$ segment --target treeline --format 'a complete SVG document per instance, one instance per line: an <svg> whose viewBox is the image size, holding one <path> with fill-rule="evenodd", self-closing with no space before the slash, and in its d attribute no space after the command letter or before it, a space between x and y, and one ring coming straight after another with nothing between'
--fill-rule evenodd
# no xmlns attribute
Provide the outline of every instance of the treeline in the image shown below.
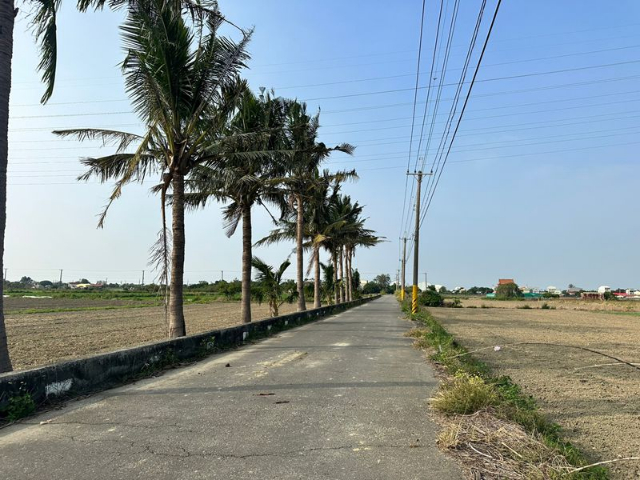
<svg viewBox="0 0 640 480"><path fill-rule="evenodd" d="M252 33L226 20L215 1L159 0L127 0L119 1L89 0L80 2L81 8L109 6L127 13L121 29L125 55L122 66L126 89L143 129L141 134L95 128L54 131L61 138L98 141L115 148L110 155L82 159L87 170L78 180L95 179L115 185L98 222L103 228L108 208L122 195L126 185L157 177L158 181L151 191L159 196L162 223L151 261L158 267L168 300L168 337L187 335L183 309L184 265L186 243L185 212L223 201L224 227L229 237L240 227L242 239L241 305L243 322L251 322L252 269L262 261L253 255L252 213L255 207L267 209L276 226L269 236L257 243L262 245L291 239L295 241L296 298L298 310L306 310L308 294L304 285L305 267L314 270L313 305L319 307L323 299L337 303L353 299L355 294L352 262L357 248L374 246L381 240L366 227L361 204L340 192L344 182L358 178L355 171L329 172L322 165L333 152L352 154L355 146L345 143L329 146L318 140L320 113L309 112L305 103L277 96L270 90L251 91L241 73L249 63L248 47ZM55 76L55 39L42 35L44 79L50 81L46 97L50 96ZM10 369L3 317L0 321L0 371ZM330 277L321 283L320 251L327 251L331 262L323 269ZM55 15L35 15L33 22L55 22ZM237 40L220 34L223 27L238 30ZM269 272L267 266L259 271L265 282ZM305 266L304 253L309 252L312 261ZM43 24L40 32L56 31Z"/></svg>

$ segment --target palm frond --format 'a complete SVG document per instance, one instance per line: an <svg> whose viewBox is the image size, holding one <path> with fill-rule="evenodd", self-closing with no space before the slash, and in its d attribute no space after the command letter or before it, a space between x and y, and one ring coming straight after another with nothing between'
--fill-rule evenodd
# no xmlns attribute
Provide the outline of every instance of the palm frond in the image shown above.
<svg viewBox="0 0 640 480"><path fill-rule="evenodd" d="M38 67L42 74L42 80L45 84L45 91L41 99L41 103L46 103L52 96L55 84L57 60L57 28L56 23L57 11L60 5L61 0L34 0L36 10L31 20L30 24L34 31L39 46L40 54L40 60Z"/></svg>

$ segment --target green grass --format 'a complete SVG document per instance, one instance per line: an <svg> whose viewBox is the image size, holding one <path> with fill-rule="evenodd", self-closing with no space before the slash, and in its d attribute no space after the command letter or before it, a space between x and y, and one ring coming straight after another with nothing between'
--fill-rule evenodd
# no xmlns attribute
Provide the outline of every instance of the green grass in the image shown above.
<svg viewBox="0 0 640 480"><path fill-rule="evenodd" d="M499 417L519 424L529 432L539 434L545 444L559 452L575 467L581 467L589 464L583 454L575 447L561 438L561 426L548 420L539 410L534 398L523 393L520 387L507 376L495 376L487 364L476 359L426 311L422 311L411 318L427 326L427 332L417 341L423 340L436 351L431 355L432 360L442 365L447 372L454 378L452 383L446 384L434 403L434 408L440 406L443 413L470 413L491 406ZM565 478L588 480L605 480L609 478L608 470L600 465L573 474ZM409 311L406 302L402 310Z"/></svg>

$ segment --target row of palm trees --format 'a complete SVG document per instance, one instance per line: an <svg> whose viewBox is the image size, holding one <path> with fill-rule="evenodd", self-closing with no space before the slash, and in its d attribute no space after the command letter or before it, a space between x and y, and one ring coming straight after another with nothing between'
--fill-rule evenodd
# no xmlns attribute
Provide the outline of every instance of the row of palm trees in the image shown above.
<svg viewBox="0 0 640 480"><path fill-rule="evenodd" d="M253 93L239 74L250 57L246 49L252 33L241 29L238 42L220 34L221 27L228 23L213 0L79 0L78 8L125 8L128 16L120 28L126 53L122 68L127 92L144 129L142 134L100 129L56 130L56 135L84 140L99 140L116 148L111 155L80 160L88 169L78 180L96 178L102 182L114 181L114 188L98 224L102 228L110 204L122 195L125 185L155 176L162 180L151 189L159 195L162 224L153 258L160 266L164 283L168 286L168 335L175 338L186 334L182 296L185 249L185 210L204 207L211 202L225 202L224 213L226 232L231 236L242 223L242 321L251 322L252 209L255 205L266 207L277 226L259 245L290 238L296 240L298 311L307 309L304 293L304 250L312 252L311 264L314 268L314 306L320 306L320 249L328 250L333 263L334 302L352 299L351 264L356 248L372 246L380 240L364 226L361 206L339 191L343 182L357 177L354 171L331 173L321 170L322 163L335 151L351 154L355 148L346 143L330 147L318 141L319 113L310 115L304 102L276 97L270 92ZM60 0L32 0L40 9L36 18L36 32L41 40L43 79L48 83L44 101L51 95L55 78L55 16ZM7 138L5 121L0 141L0 173L0 224L3 249L5 219ZM0 122L7 119L10 82L0 68ZM0 372L11 370L3 319L0 315ZM14 12L3 0L0 10L0 32ZM0 67L5 63L6 34L0 33Z"/></svg>

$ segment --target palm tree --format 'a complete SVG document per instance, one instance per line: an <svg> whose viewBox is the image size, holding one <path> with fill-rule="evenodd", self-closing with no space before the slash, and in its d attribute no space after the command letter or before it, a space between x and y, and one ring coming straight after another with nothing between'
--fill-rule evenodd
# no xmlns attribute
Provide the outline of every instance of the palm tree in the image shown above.
<svg viewBox="0 0 640 480"><path fill-rule="evenodd" d="M256 97L248 88L243 94L238 110L228 129L229 138L233 139L228 145L230 156L224 158L219 165L197 167L192 174L192 179L187 185L186 203L193 206L204 207L209 199L231 202L223 208L226 233L228 237L233 236L241 220L242 224L242 289L241 316L243 323L251 323L251 308L252 208L255 204L264 205L270 203L283 207L282 195L274 179L284 175L283 163L279 154L283 146L282 137L285 120L286 102L280 98L273 99L269 93ZM237 152L255 152L255 156L248 158L234 156Z"/></svg>
<svg viewBox="0 0 640 480"><path fill-rule="evenodd" d="M303 214L303 250L312 250L312 256L309 263L309 270L314 267L314 308L319 308L321 304L320 257L320 250L324 243L330 239L333 232L342 226L343 221L331 213L335 203L333 199L338 193L341 183L349 179L357 179L356 170L331 173L326 169L320 174L316 173L316 177L312 179L310 193L304 203ZM283 211L281 219L276 222L277 228L271 231L269 235L257 242L258 246L272 244L284 240L297 240L298 224L298 209L288 209Z"/></svg>
<svg viewBox="0 0 640 480"><path fill-rule="evenodd" d="M282 279L284 273L291 263L287 258L275 272L273 267L267 264L255 255L252 259L251 265L258 271L256 279L261 285L262 292L268 300L271 316L274 317L278 316L280 306L287 301L291 303L296 295L297 297L297 292L293 291L287 291L283 288Z"/></svg>
<svg viewBox="0 0 640 480"><path fill-rule="evenodd" d="M170 292L168 310L168 333L171 338L186 335L182 298L185 248L185 178L199 165L209 166L217 163L228 139L222 134L246 86L237 76L249 56L245 51L251 32L244 32L241 41L236 43L218 34L223 18L217 8L198 22L188 22L176 0L138 0L130 2L127 19L121 28L127 54L122 66L127 88L135 110L146 128L143 135L96 129L69 130L54 132L61 136L71 136L80 139L98 139L118 145L114 155L81 160L90 169L78 179L85 180L95 176L102 182L115 179L115 187L100 218L99 227L103 226L108 207L122 194L123 187L132 182L142 182L148 175L161 174L162 183L153 190L160 193L163 223L159 242L165 280L170 275ZM166 195L170 188L172 195L172 222L170 251L165 211Z"/></svg>
<svg viewBox="0 0 640 480"><path fill-rule="evenodd" d="M4 238L6 223L7 179L8 157L8 138L9 104L11 85L11 69L13 50L13 35L15 18L18 12L14 0L1 0L0 5L0 271L3 271L4 245ZM30 0L37 9L33 17L33 23L36 35L41 45L41 61L39 67L43 74L43 79L47 85L42 101L47 101L52 94L55 78L55 14L60 0ZM0 373L11 371L12 367L9 354L4 316L3 301L4 284L0 288Z"/></svg>
<svg viewBox="0 0 640 480"><path fill-rule="evenodd" d="M349 154L353 154L354 146L344 143L331 148L321 142L317 142L317 138L319 126L319 113L313 116L307 114L306 104L295 101L289 108L289 118L287 138L290 149L294 152L290 159L288 176L282 179L282 185L288 197L290 204L296 213L296 263L297 275L296 280L298 292L298 311L307 310L304 296L303 263L304 207L304 201L311 197L313 190L314 182L318 175L318 169L321 164L332 152L337 151Z"/></svg>
<svg viewBox="0 0 640 480"><path fill-rule="evenodd" d="M19 13L14 0L0 0L0 7L0 271L3 271L4 239L6 224L6 196L8 157L8 136L9 102L11 87L11 68L13 49L13 36L15 17ZM40 50L40 62L38 66L45 84L45 91L41 100L45 104L53 94L56 76L57 58L57 13L62 0L24 0L25 4L32 5L35 10L30 19ZM207 15L219 15L215 0L173 0L175 7L188 9L194 20L203 21ZM0 284L0 373L13 370L9 357L4 320L3 299L4 286ZM136 4L140 0L78 0L77 8L84 12L90 8L101 9L107 6L114 10Z"/></svg>

